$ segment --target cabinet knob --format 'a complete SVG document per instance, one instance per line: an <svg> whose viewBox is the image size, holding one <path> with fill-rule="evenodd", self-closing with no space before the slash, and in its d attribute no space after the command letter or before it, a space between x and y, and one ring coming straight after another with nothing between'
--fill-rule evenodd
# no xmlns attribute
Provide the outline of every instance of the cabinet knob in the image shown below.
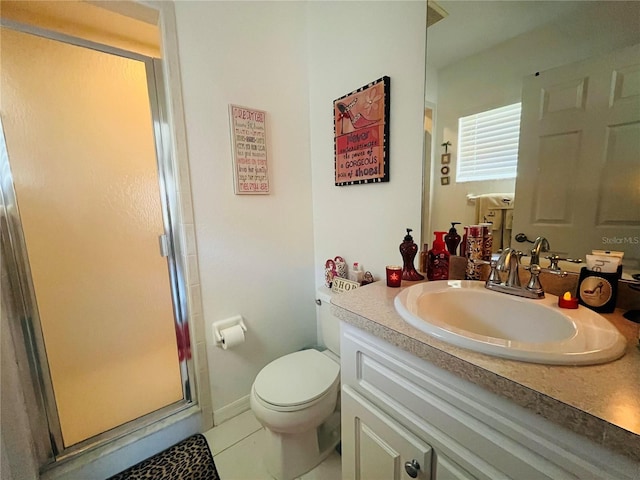
<svg viewBox="0 0 640 480"><path fill-rule="evenodd" d="M416 461L418 460L412 459L414 460L408 461L406 462L404 466L405 466L405 470L408 475L412 478L416 478L418 475L420 468L420 464Z"/></svg>

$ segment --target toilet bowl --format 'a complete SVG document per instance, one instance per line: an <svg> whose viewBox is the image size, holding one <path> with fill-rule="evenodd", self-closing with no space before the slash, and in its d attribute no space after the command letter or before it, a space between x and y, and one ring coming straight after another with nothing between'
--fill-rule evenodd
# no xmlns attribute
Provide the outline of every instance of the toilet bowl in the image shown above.
<svg viewBox="0 0 640 480"><path fill-rule="evenodd" d="M330 349L322 351L311 349L295 352L276 359L263 368L256 377L250 392L250 404L255 417L264 427L266 441L264 463L270 474L278 480L291 480L311 470L332 452L340 440L340 420L339 397L340 384L339 343L339 322L329 314L329 297L325 294L318 296L325 301L319 312L318 320L320 324L321 336Z"/></svg>

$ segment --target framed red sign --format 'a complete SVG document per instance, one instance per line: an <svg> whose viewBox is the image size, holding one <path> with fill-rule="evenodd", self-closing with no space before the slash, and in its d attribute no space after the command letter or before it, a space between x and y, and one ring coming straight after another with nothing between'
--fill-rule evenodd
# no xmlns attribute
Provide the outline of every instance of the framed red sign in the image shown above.
<svg viewBox="0 0 640 480"><path fill-rule="evenodd" d="M270 194L268 167L266 120L267 114L263 111L231 104L229 109L231 132L232 154L234 181L234 194Z"/></svg>
<svg viewBox="0 0 640 480"><path fill-rule="evenodd" d="M389 181L389 123L390 101L390 78L385 76L334 101L334 136L335 166L335 185L338 186Z"/></svg>

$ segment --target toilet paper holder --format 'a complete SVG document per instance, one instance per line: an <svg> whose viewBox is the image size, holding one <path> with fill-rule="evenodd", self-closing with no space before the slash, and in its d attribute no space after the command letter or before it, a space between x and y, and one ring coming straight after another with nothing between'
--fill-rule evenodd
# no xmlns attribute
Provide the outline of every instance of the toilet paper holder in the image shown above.
<svg viewBox="0 0 640 480"><path fill-rule="evenodd" d="M245 324L241 315L238 315L222 320L214 322L212 326L213 328L214 338L218 346L222 346L223 338L220 331L238 325L241 327L244 332L246 332L247 328Z"/></svg>

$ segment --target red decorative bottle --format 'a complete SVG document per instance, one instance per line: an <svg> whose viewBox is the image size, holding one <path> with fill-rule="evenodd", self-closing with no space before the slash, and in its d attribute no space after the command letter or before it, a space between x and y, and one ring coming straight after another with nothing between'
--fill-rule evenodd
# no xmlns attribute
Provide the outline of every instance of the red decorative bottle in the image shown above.
<svg viewBox="0 0 640 480"><path fill-rule="evenodd" d="M428 280L448 280L449 276L449 259L450 255L448 250L445 247L444 237L447 232L434 232L436 238L433 243L433 247L429 252L428 276Z"/></svg>
<svg viewBox="0 0 640 480"><path fill-rule="evenodd" d="M407 228L407 233L403 241L400 245L399 249L403 259L402 279L405 280L414 281L423 280L424 276L417 272L414 266L414 259L418 251L418 247L415 243L410 233L413 229Z"/></svg>

